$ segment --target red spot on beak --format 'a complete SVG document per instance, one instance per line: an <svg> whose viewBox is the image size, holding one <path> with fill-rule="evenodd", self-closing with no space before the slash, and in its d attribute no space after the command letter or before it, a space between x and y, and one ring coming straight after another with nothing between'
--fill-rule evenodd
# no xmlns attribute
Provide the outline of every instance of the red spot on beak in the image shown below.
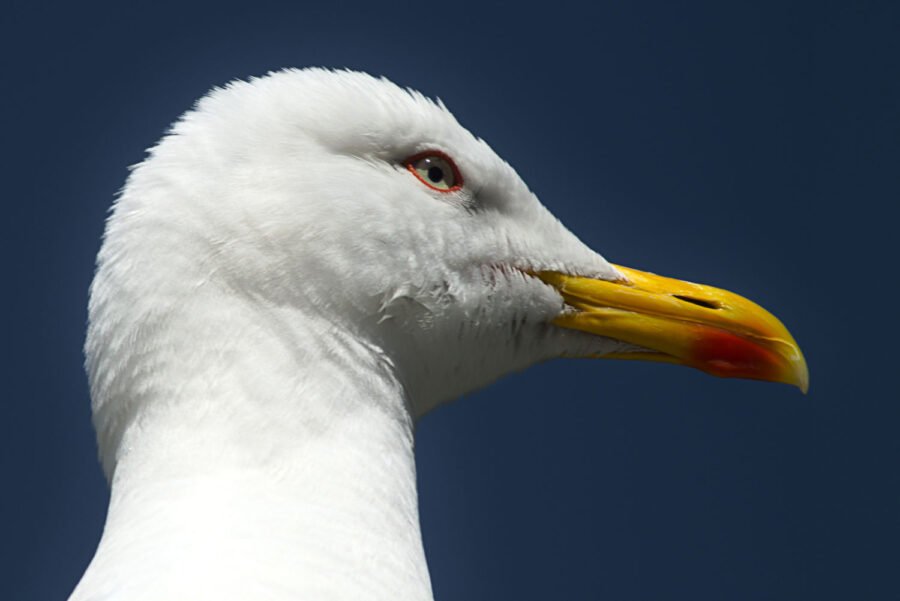
<svg viewBox="0 0 900 601"><path fill-rule="evenodd" d="M779 372L780 359L777 354L759 344L735 334L714 328L702 328L693 349L692 358L696 363L696 367L711 374L723 377L737 377L770 380Z"/></svg>

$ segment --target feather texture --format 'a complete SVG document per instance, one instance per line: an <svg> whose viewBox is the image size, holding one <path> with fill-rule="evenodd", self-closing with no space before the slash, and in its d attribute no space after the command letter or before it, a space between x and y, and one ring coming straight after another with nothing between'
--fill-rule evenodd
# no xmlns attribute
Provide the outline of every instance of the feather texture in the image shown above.
<svg viewBox="0 0 900 601"><path fill-rule="evenodd" d="M109 218L91 294L86 356L101 457L112 488L108 519L98 551L70 601L359 599L428 600L432 595L419 529L413 451L414 420L438 405L513 371L559 355L613 352L620 343L546 325L564 307L558 293L522 270L547 269L611 279L617 271L559 223L487 144L463 129L443 105L366 74L312 69L285 71L214 90L179 120L131 175ZM461 190L446 194L426 187L403 166L406 157L436 149L455 160L466 182Z"/></svg>

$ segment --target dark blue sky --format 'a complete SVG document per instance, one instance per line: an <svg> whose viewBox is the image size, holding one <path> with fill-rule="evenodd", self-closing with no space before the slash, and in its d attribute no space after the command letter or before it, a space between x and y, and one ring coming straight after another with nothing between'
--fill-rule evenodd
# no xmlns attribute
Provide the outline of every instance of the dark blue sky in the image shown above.
<svg viewBox="0 0 900 601"><path fill-rule="evenodd" d="M787 323L807 355L812 378L808 397L786 386L717 379L666 365L580 361L550 363L516 375L426 417L420 425L417 448L424 534L437 599L792 600L900 599L900 449L897 371L897 204L900 199L900 9L888 2L661 2L522 5L431 1L412 4L325 2L167 5L163 3L30 3L12 0L1 17L2 121L3 392L0 599L64 600L87 564L101 532L107 495L95 452L81 352L88 287L108 205L128 172L171 122L211 86L282 67L315 65L363 69L442 98L465 126L486 139L575 233L614 262L729 288L760 302Z"/></svg>

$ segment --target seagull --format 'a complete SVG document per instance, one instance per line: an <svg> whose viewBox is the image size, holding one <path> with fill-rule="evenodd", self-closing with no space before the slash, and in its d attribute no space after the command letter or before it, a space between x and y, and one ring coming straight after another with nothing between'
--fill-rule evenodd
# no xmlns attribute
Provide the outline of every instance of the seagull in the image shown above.
<svg viewBox="0 0 900 601"><path fill-rule="evenodd" d="M108 218L91 291L85 352L101 463L112 490L100 546L69 601L432 600L433 595L420 532L414 458L414 423L432 409L517 370L558 357L637 359L681 364L719 376L768 380L808 388L808 370L797 343L778 320L759 306L733 293L611 264L579 240L545 208L510 165L458 123L442 102L360 72L293 68L213 90L180 119L131 173Z"/></svg>

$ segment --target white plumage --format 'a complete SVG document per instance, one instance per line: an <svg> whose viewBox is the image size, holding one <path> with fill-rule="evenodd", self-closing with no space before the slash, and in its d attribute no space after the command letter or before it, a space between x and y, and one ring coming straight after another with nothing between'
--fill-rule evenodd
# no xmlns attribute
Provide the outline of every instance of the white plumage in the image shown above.
<svg viewBox="0 0 900 601"><path fill-rule="evenodd" d="M433 598L420 536L413 452L414 421L432 408L510 372L549 358L633 351L645 338L624 342L551 323L567 309L560 291L533 274L556 272L630 284L618 270L580 242L544 208L509 165L457 123L443 105L361 73L293 69L215 90L188 112L133 171L110 216L91 293L86 353L101 459L112 488L108 519L96 554L70 601L425 600ZM408 160L426 151L454 160L465 185L450 193L434 189L409 169ZM722 307L682 295L665 297L666 305L684 300L686 315Z"/></svg>
<svg viewBox="0 0 900 601"><path fill-rule="evenodd" d="M617 343L547 325L563 306L553 289L509 266L613 277L616 271L563 227L492 150L465 130L441 104L361 73L294 69L215 90L184 116L132 173L110 216L92 291L86 353L102 461L113 488L108 519L97 554L71 599L167 599L431 599L431 590L419 532L413 453L413 421L436 405L544 358L608 350ZM447 194L427 188L402 165L405 158L431 148L453 157L466 180L463 191Z"/></svg>

